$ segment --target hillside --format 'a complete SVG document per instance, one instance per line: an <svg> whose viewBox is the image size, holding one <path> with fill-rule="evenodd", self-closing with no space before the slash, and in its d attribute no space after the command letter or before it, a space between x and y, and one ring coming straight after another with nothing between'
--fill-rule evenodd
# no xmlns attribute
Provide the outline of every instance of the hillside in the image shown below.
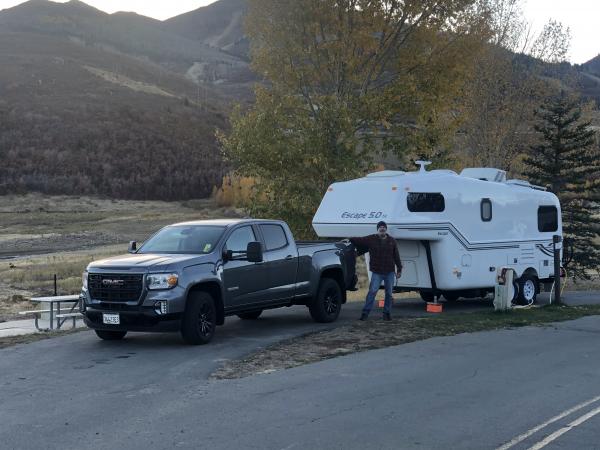
<svg viewBox="0 0 600 450"><path fill-rule="evenodd" d="M225 171L215 137L215 130L226 128L226 118L231 102L250 100L252 77L247 61L206 42L169 31L165 23L132 13L108 14L75 0L62 4L44 0L33 0L0 12L0 157L0 194L34 191L56 194L87 194L136 199L178 199L208 196ZM203 14L195 12L192 20L206 21ZM205 40L219 30L214 28L204 36Z"/></svg>
<svg viewBox="0 0 600 450"><path fill-rule="evenodd" d="M108 14L87 5L77 0L72 0L66 3L57 3L46 0L32 0L12 8L0 12L0 29L13 32L49 35L70 40L83 46L100 48L108 52L123 53L133 57L149 60L181 74L185 74L195 65L201 64L204 68L203 74L195 79L203 82L236 83L245 82L254 78L248 69L247 62L224 51L216 45L210 45L210 40L193 39L169 31L169 27L162 22L132 13L122 13ZM203 27L203 21L213 22L213 14L204 18L203 14L193 12L187 23L198 21L199 27ZM241 34L241 20L238 26Z"/></svg>
<svg viewBox="0 0 600 450"><path fill-rule="evenodd" d="M44 0L32 0L0 12L0 159L0 194L34 191L57 194L86 194L135 199L182 199L209 195L226 169L216 143L215 130L227 127L226 117L233 102L249 102L252 98L252 85L258 80L249 68L249 45L243 31L243 17L248 0L222 0L163 22L133 13L108 14L77 0L61 3ZM547 67L543 76L556 79L600 103L600 56L581 66L565 64Z"/></svg>
<svg viewBox="0 0 600 450"><path fill-rule="evenodd" d="M218 48L228 53L239 57L245 60L249 59L249 43L243 32L243 16L247 6L246 0L221 0L205 7L170 19L164 22L164 28L172 33L202 42L207 45Z"/></svg>

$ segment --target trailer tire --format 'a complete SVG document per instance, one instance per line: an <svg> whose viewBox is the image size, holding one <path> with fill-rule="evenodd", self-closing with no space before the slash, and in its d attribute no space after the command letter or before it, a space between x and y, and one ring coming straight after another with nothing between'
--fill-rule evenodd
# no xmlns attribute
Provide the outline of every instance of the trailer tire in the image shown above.
<svg viewBox="0 0 600 450"><path fill-rule="evenodd" d="M181 333L184 340L187 344L194 345L203 345L209 343L213 338L216 326L216 311L215 302L212 296L206 292L193 292L187 303L181 326Z"/></svg>
<svg viewBox="0 0 600 450"><path fill-rule="evenodd" d="M257 311L248 312L237 314L237 316L242 320L255 320L259 318L263 311L264 310L259 310Z"/></svg>
<svg viewBox="0 0 600 450"><path fill-rule="evenodd" d="M126 335L127 331L105 330L94 330L96 334L100 339L110 341L122 340Z"/></svg>
<svg viewBox="0 0 600 450"><path fill-rule="evenodd" d="M316 297L309 303L309 310L310 314L314 321L321 323L329 323L333 322L338 318L342 304L342 292L340 286L337 281L331 278L324 277L321 280Z"/></svg>
<svg viewBox="0 0 600 450"><path fill-rule="evenodd" d="M528 274L524 274L516 281L518 292L516 300L517 303L523 305L535 304L537 299L538 286L538 282L537 277Z"/></svg>

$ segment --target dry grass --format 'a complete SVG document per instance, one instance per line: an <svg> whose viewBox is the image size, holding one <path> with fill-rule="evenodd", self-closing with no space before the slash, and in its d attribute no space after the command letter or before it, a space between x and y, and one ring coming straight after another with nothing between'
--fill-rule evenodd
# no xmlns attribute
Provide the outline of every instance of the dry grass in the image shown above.
<svg viewBox="0 0 600 450"><path fill-rule="evenodd" d="M31 308L26 299L32 296L53 295L53 275L58 275L58 294L77 294L81 287L81 274L89 262L109 256L126 253L128 240L143 241L163 226L181 221L229 217L239 217L243 212L234 208L217 207L213 200L200 199L181 202L137 201L112 200L86 197L46 196L39 194L30 194L23 196L0 196L0 320L14 317L15 312Z"/></svg>
<svg viewBox="0 0 600 450"><path fill-rule="evenodd" d="M559 321L571 320L590 315L600 315L600 305L571 307L561 306L551 306L502 312L481 312L462 314L453 314L422 318L399 318L390 322L376 321L358 322L321 332L312 333L281 342L252 354L241 360L229 362L213 374L213 378L220 379L240 378L257 374L295 367L348 354L397 345L440 336L449 336L463 333L546 324Z"/></svg>

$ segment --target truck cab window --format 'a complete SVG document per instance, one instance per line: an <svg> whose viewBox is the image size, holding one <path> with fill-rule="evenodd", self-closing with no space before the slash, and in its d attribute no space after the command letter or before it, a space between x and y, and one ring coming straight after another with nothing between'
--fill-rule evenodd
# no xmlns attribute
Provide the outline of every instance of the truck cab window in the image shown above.
<svg viewBox="0 0 600 450"><path fill-rule="evenodd" d="M558 230L558 209L554 206L540 206L538 209L538 232L554 232Z"/></svg>
<svg viewBox="0 0 600 450"><path fill-rule="evenodd" d="M420 193L410 192L407 197L407 207L410 212L443 212L445 209L445 201L443 195L440 193Z"/></svg>
<svg viewBox="0 0 600 450"><path fill-rule="evenodd" d="M480 212L481 210L481 220L485 222L488 222L492 220L492 204L490 199L486 198L487 199L483 199L482 198Z"/></svg>
<svg viewBox="0 0 600 450"><path fill-rule="evenodd" d="M260 229L263 235L265 242L266 251L274 250L282 248L288 246L288 241L284 229L280 225L270 224L265 225L260 225Z"/></svg>
<svg viewBox="0 0 600 450"><path fill-rule="evenodd" d="M251 226L244 226L233 231L226 243L226 249L236 252L242 251L246 251L248 243L257 241Z"/></svg>

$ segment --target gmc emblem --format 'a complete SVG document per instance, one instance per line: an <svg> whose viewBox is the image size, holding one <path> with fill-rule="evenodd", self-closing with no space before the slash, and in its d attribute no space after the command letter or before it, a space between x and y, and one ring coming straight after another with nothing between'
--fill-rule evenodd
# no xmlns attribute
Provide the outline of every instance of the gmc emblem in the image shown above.
<svg viewBox="0 0 600 450"><path fill-rule="evenodd" d="M101 281L104 286L110 286L112 287L121 286L124 284L124 280L105 279Z"/></svg>

